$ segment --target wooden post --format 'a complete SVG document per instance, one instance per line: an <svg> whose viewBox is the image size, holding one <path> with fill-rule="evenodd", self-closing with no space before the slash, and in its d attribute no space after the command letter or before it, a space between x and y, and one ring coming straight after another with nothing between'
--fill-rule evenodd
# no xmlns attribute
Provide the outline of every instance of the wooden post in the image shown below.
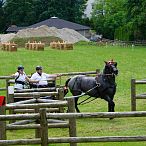
<svg viewBox="0 0 146 146"><path fill-rule="evenodd" d="M76 131L76 119L74 118L69 118L69 133L70 137L76 137L77 136ZM75 113L75 106L74 99L72 98L68 99L67 98L68 104L68 112L71 113ZM70 146L77 146L77 143L70 143Z"/></svg>
<svg viewBox="0 0 146 146"><path fill-rule="evenodd" d="M6 91L7 97L6 96L7 100L8 101L9 100L8 97L9 99L8 87L10 86L9 79L6 79ZM8 103L10 102L8 102L6 102Z"/></svg>
<svg viewBox="0 0 146 146"><path fill-rule="evenodd" d="M41 136L40 129L38 127L35 131L35 138L40 138ZM37 99L41 98L40 97L40 94L38 93L36 94L34 94L34 98L36 99L36 103L37 103ZM39 108L35 108L35 113L39 113ZM40 124L40 120L36 120L36 124Z"/></svg>
<svg viewBox="0 0 146 146"><path fill-rule="evenodd" d="M7 103L14 103L14 86L8 86L8 94Z"/></svg>
<svg viewBox="0 0 146 146"><path fill-rule="evenodd" d="M136 88L135 79L131 79L131 111L136 111Z"/></svg>
<svg viewBox="0 0 146 146"><path fill-rule="evenodd" d="M41 132L41 146L48 146L48 124L46 114L46 109L40 109L39 113L40 111L40 122L41 130L40 128Z"/></svg>
<svg viewBox="0 0 146 146"><path fill-rule="evenodd" d="M0 140L6 140L6 121L1 121L0 119ZM0 106L0 115L5 115L6 114L5 110L5 106Z"/></svg>
<svg viewBox="0 0 146 146"><path fill-rule="evenodd" d="M64 100L64 92L63 88L59 88L58 93L58 100ZM64 107L59 107L59 111L60 113L64 113Z"/></svg>
<svg viewBox="0 0 146 146"><path fill-rule="evenodd" d="M7 103L14 103L14 86L8 86L8 94ZM10 109L9 112L9 114L14 114L14 109ZM15 121L16 120L13 120L9 121L9 123L14 123Z"/></svg>

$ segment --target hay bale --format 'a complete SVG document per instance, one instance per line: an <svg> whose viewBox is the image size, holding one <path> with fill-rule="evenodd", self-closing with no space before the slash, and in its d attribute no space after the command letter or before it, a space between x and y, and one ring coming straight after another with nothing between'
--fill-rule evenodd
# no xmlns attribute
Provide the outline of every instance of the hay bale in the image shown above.
<svg viewBox="0 0 146 146"><path fill-rule="evenodd" d="M28 51L29 47L29 43L25 43L25 47Z"/></svg>
<svg viewBox="0 0 146 146"><path fill-rule="evenodd" d="M60 50L64 50L64 43L60 43L59 46Z"/></svg>
<svg viewBox="0 0 146 146"><path fill-rule="evenodd" d="M2 50L5 51L6 49L6 44L4 43L2 43Z"/></svg>
<svg viewBox="0 0 146 146"><path fill-rule="evenodd" d="M9 45L9 51L14 52L12 51L17 51L17 44L13 43Z"/></svg>
<svg viewBox="0 0 146 146"><path fill-rule="evenodd" d="M29 43L29 50L32 50L32 43Z"/></svg>
<svg viewBox="0 0 146 146"><path fill-rule="evenodd" d="M14 52L12 51L17 51L17 43L16 45L13 41L13 43L9 43L8 46L8 51Z"/></svg>
<svg viewBox="0 0 146 146"><path fill-rule="evenodd" d="M52 42L50 42L50 47L54 49L55 49L56 45L56 42L54 41Z"/></svg>
<svg viewBox="0 0 146 146"><path fill-rule="evenodd" d="M73 50L73 44L71 43L64 43L64 49L69 50Z"/></svg>
<svg viewBox="0 0 146 146"><path fill-rule="evenodd" d="M38 43L37 45L37 49L35 50L40 51L44 51L45 44L43 43Z"/></svg>
<svg viewBox="0 0 146 146"><path fill-rule="evenodd" d="M3 43L2 46L2 50L5 51L17 51L17 44L13 43L15 42L11 43L10 42L8 43Z"/></svg>

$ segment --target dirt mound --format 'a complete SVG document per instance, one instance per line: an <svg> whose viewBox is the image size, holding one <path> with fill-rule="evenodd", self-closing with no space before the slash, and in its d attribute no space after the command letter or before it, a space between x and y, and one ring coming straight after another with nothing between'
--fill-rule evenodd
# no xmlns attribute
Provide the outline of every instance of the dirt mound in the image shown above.
<svg viewBox="0 0 146 146"><path fill-rule="evenodd" d="M0 42L3 43L11 41L16 35L17 34L11 33L9 34L0 34Z"/></svg>
<svg viewBox="0 0 146 146"><path fill-rule="evenodd" d="M60 29L58 29L54 27L50 27L43 25L42 26L35 28L29 28L21 30L18 31L16 35L16 37L20 38L31 37L42 37L53 36L58 37L65 41L73 43L80 41L89 41L89 40L76 31L71 29L66 28Z"/></svg>

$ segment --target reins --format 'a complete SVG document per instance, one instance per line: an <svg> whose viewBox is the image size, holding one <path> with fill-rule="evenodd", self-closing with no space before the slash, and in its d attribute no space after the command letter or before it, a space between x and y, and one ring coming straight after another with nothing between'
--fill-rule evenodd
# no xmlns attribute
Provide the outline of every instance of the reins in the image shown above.
<svg viewBox="0 0 146 146"><path fill-rule="evenodd" d="M84 102L90 99L91 97L90 95L88 98L84 100L77 104L79 105L83 105L91 102L95 100L97 98L94 98L91 100L87 102ZM81 97L85 95L89 92L96 88L96 87L100 87L100 83L97 83L96 81L97 86L94 87L89 90L83 94L80 94L82 95L78 97ZM110 74L103 74L101 75L110 76L114 76L114 73Z"/></svg>
<svg viewBox="0 0 146 146"><path fill-rule="evenodd" d="M87 93L91 92L92 90L98 87L100 87L101 84L96 82L96 86L95 86L84 93L83 93L80 95L75 96L65 97L65 99L72 98L77 98L87 95ZM88 103L91 102L97 98L94 98L91 100L87 102L84 102L90 99L91 97L90 95L89 97L77 104L79 105L83 105ZM101 75L110 76L114 76L113 72L112 74L103 74ZM75 85L75 83L77 79L76 79L74 83ZM74 86L74 85L73 84L73 86Z"/></svg>
<svg viewBox="0 0 146 146"><path fill-rule="evenodd" d="M87 95L87 93L88 93L94 89L98 87L100 87L100 83L97 83L97 85L90 89L84 93L83 93L80 95L75 96L65 97L65 99L72 98L76 98L81 97ZM85 101L91 98L92 97L88 97ZM83 100L82 104L84 102Z"/></svg>
<svg viewBox="0 0 146 146"><path fill-rule="evenodd" d="M78 105L83 105L91 102L95 100L97 98L94 98L91 100L87 102L84 102L90 99L91 97L90 95L88 98L84 100L77 104Z"/></svg>

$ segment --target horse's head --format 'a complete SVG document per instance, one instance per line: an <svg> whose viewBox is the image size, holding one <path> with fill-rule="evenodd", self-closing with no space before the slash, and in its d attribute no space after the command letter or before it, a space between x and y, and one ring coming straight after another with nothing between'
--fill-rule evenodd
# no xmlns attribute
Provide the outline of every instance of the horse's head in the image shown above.
<svg viewBox="0 0 146 146"><path fill-rule="evenodd" d="M108 61L105 61L105 67L103 73L109 75L107 74L111 75L109 74L114 75L118 75L117 62L115 62L112 60Z"/></svg>

